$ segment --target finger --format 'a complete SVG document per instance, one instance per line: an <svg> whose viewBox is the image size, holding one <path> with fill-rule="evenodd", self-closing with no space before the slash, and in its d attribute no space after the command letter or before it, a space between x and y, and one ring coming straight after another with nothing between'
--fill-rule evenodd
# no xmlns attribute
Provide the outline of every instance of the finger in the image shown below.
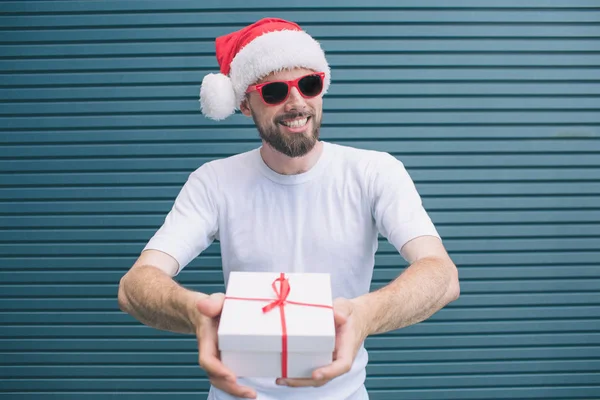
<svg viewBox="0 0 600 400"><path fill-rule="evenodd" d="M317 387L322 385L328 381L324 380L318 380L307 378L279 378L276 380L276 384L285 386L294 387Z"/></svg>
<svg viewBox="0 0 600 400"><path fill-rule="evenodd" d="M327 366L316 369L313 373L313 378L318 380L322 379L329 380L348 372L351 369L354 358L354 352L353 335L349 326L345 325L337 333L335 354L333 362Z"/></svg>
<svg viewBox="0 0 600 400"><path fill-rule="evenodd" d="M340 355L342 352L338 350L338 358L336 359L330 364L328 366L322 367L314 371L314 375L313 376L319 380L331 380L346 373L350 371L353 361L351 354L345 354Z"/></svg>
<svg viewBox="0 0 600 400"><path fill-rule="evenodd" d="M207 297L196 302L197 309L203 314L207 316L212 318L216 317L220 315L222 310L225 297L224 293L214 293Z"/></svg>
<svg viewBox="0 0 600 400"><path fill-rule="evenodd" d="M256 392L252 388L239 385L235 382L232 382L221 378L211 377L210 380L211 384L217 388L230 394L237 397L250 398L256 398Z"/></svg>
<svg viewBox="0 0 600 400"><path fill-rule="evenodd" d="M200 330L198 338L199 360L200 365L209 375L226 379L231 381L235 381L235 374L222 363L219 357L219 353L217 343L217 325L215 321L211 319L206 319Z"/></svg>
<svg viewBox="0 0 600 400"><path fill-rule="evenodd" d="M202 369L206 371L207 374L218 378L233 382L236 380L236 375L228 368L224 365L218 357L211 354L206 354L206 347L200 350L201 353L199 357L199 364ZM203 355L202 353L203 349L205 351Z"/></svg>

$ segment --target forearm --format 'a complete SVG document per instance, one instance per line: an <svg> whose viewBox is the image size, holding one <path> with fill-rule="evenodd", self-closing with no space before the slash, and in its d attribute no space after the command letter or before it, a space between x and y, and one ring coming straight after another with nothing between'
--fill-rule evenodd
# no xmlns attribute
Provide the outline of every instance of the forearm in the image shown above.
<svg viewBox="0 0 600 400"><path fill-rule="evenodd" d="M158 329L181 333L194 333L199 323L200 316L195 307L196 301L208 295L185 289L165 273L157 268L143 265L132 269L122 278L119 287L118 299L120 308L144 324Z"/></svg>
<svg viewBox="0 0 600 400"><path fill-rule="evenodd" d="M434 258L423 258L410 266L397 278L393 282L378 290L359 297L353 300L356 304L364 324L365 334L368 335L387 332L415 324L428 318L449 303L457 299L459 294L458 274L456 268L450 259Z"/></svg>

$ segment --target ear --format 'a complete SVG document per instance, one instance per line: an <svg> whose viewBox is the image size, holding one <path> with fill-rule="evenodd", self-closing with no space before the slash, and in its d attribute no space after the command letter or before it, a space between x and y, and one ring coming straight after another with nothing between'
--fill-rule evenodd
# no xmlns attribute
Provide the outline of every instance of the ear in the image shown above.
<svg viewBox="0 0 600 400"><path fill-rule="evenodd" d="M250 117L252 116L252 112L249 106L249 98L250 97L246 96L240 105L240 107L239 108L243 115Z"/></svg>

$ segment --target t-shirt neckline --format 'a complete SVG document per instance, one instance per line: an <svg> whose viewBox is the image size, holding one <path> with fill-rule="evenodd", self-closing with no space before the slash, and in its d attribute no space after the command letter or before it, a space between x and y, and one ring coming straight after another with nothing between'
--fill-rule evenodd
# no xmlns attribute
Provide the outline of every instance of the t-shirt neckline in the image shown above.
<svg viewBox="0 0 600 400"><path fill-rule="evenodd" d="M328 142L321 141L323 147L321 155L313 167L307 171L299 174L287 175L280 174L273 170L266 164L261 155L260 150L262 146L255 150L255 158L257 159L259 167L264 176L277 183L287 185L293 185L307 182L319 175L323 172L330 157L331 149Z"/></svg>

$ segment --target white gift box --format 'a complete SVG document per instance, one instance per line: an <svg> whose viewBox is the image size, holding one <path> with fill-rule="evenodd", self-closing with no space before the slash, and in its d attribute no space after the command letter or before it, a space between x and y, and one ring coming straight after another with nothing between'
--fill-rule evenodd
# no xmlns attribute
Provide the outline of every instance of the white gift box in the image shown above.
<svg viewBox="0 0 600 400"><path fill-rule="evenodd" d="M333 315L331 283L329 274L316 273L230 272L225 300L218 328L218 345L222 362L239 377L283 377L298 378L310 378L314 369L331 364L335 343L335 328ZM283 285L284 293L286 288L281 278L288 280L289 292L282 306L280 300ZM286 336L282 335L285 328Z"/></svg>

